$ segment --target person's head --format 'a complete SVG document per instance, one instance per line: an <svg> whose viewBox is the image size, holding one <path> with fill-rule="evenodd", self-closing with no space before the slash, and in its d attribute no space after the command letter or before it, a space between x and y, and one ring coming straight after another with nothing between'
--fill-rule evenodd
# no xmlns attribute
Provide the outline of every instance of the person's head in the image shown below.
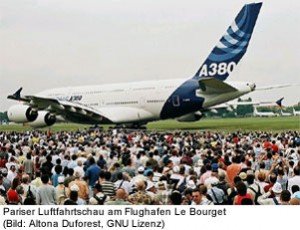
<svg viewBox="0 0 300 230"><path fill-rule="evenodd" d="M199 189L200 194L204 195L205 197L207 193L207 189L206 185L201 185L200 184Z"/></svg>
<svg viewBox="0 0 300 230"><path fill-rule="evenodd" d="M72 161L76 161L77 157L76 153L75 155L74 153L71 157Z"/></svg>
<svg viewBox="0 0 300 230"><path fill-rule="evenodd" d="M78 191L70 191L70 200L74 201L75 203L78 199Z"/></svg>
<svg viewBox="0 0 300 230"><path fill-rule="evenodd" d="M79 171L75 171L74 174L75 179L80 179L81 177L81 175Z"/></svg>
<svg viewBox="0 0 300 230"><path fill-rule="evenodd" d="M83 164L81 160L77 160L77 164L80 168Z"/></svg>
<svg viewBox="0 0 300 230"><path fill-rule="evenodd" d="M61 174L61 173L63 169L61 165L56 165L54 169L56 174Z"/></svg>
<svg viewBox="0 0 300 230"><path fill-rule="evenodd" d="M187 188L186 190L185 188L184 195L188 200L190 200L194 197L192 197L193 189L191 188Z"/></svg>
<svg viewBox="0 0 300 230"><path fill-rule="evenodd" d="M74 174L74 169L72 168L68 168L68 175L71 176Z"/></svg>
<svg viewBox="0 0 300 230"><path fill-rule="evenodd" d="M245 196L247 192L247 187L244 182L241 181L237 183L236 186L237 191L238 195L243 196Z"/></svg>
<svg viewBox="0 0 300 230"><path fill-rule="evenodd" d="M22 177L22 182L23 184L27 184L28 183L30 178L28 174L24 174Z"/></svg>
<svg viewBox="0 0 300 230"><path fill-rule="evenodd" d="M97 183L96 183L93 188L94 195L95 194L96 194L100 192L102 192L102 188L101 184Z"/></svg>
<svg viewBox="0 0 300 230"><path fill-rule="evenodd" d="M277 172L279 176L284 176L285 175L284 171L282 167L279 167L277 171Z"/></svg>
<svg viewBox="0 0 300 230"><path fill-rule="evenodd" d="M275 184L277 180L277 177L275 173L271 173L269 177L269 179L270 183Z"/></svg>
<svg viewBox="0 0 300 230"><path fill-rule="evenodd" d="M19 195L23 195L24 193L24 188L22 186L18 185L16 189L16 191Z"/></svg>
<svg viewBox="0 0 300 230"><path fill-rule="evenodd" d="M26 156L27 159L30 160L31 160L31 153L27 153Z"/></svg>
<svg viewBox="0 0 300 230"><path fill-rule="evenodd" d="M233 182L234 180L234 182L235 187L237 183L242 181L242 180L239 176L235 176Z"/></svg>
<svg viewBox="0 0 300 230"><path fill-rule="evenodd" d="M176 190L172 192L170 196L170 200L173 205L181 205L182 201L182 196L180 192Z"/></svg>
<svg viewBox="0 0 300 230"><path fill-rule="evenodd" d="M92 165L96 163L94 157L92 156L90 156L89 159L90 164Z"/></svg>
<svg viewBox="0 0 300 230"><path fill-rule="evenodd" d="M123 180L123 173L122 172L118 172L117 175L117 179L119 180Z"/></svg>
<svg viewBox="0 0 300 230"><path fill-rule="evenodd" d="M124 199L126 199L128 194L126 192L123 188L119 188L118 190L117 188L116 195L116 199L126 200Z"/></svg>
<svg viewBox="0 0 300 230"><path fill-rule="evenodd" d="M49 181L49 176L47 174L43 174L41 178L41 180L43 184L47 184Z"/></svg>
<svg viewBox="0 0 300 230"><path fill-rule="evenodd" d="M200 189L196 189L194 190L193 190L192 194L192 198L195 203L196 204L200 204L202 200L202 195L199 190Z"/></svg>
<svg viewBox="0 0 300 230"><path fill-rule="evenodd" d="M299 168L298 166L294 168L294 174L295 176L299 176L300 174L300 166Z"/></svg>
<svg viewBox="0 0 300 230"><path fill-rule="evenodd" d="M290 201L291 197L291 193L287 190L283 190L281 193L280 197L280 201L283 203L288 203Z"/></svg>
<svg viewBox="0 0 300 230"><path fill-rule="evenodd" d="M14 191L18 186L19 184L19 178L17 177L15 177L12 182L11 187Z"/></svg>
<svg viewBox="0 0 300 230"><path fill-rule="evenodd" d="M292 194L293 194L298 191L300 191L299 186L297 185L293 185L291 188Z"/></svg>
<svg viewBox="0 0 300 230"><path fill-rule="evenodd" d="M111 178L111 173L108 171L106 171L104 177L106 181L109 181Z"/></svg>
<svg viewBox="0 0 300 230"><path fill-rule="evenodd" d="M139 191L144 191L146 188L145 182L142 180L138 180L136 183L136 189Z"/></svg>
<svg viewBox="0 0 300 230"><path fill-rule="evenodd" d="M14 171L15 173L16 169L15 165L11 165L10 169L13 173Z"/></svg>
<svg viewBox="0 0 300 230"><path fill-rule="evenodd" d="M253 174L248 174L247 176L247 180L246 180L248 184L248 185L252 185L253 184L255 179L255 175Z"/></svg>
<svg viewBox="0 0 300 230"><path fill-rule="evenodd" d="M262 172L259 172L257 177L260 182L264 182L266 178L266 174L265 173L261 171Z"/></svg>

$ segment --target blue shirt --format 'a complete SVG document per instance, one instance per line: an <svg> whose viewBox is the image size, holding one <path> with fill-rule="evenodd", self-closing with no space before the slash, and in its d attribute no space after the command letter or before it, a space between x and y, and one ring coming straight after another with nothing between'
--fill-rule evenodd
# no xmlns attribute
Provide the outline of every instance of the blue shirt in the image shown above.
<svg viewBox="0 0 300 230"><path fill-rule="evenodd" d="M95 185L96 181L99 179L99 175L101 170L99 166L95 164L94 164L89 167L88 168L86 171L85 176L89 181L89 186L91 186Z"/></svg>

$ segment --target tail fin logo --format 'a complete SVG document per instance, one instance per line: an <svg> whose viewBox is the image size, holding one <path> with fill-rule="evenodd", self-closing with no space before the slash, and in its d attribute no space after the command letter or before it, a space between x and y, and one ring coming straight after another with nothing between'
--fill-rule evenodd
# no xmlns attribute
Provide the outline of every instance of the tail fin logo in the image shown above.
<svg viewBox="0 0 300 230"><path fill-rule="evenodd" d="M253 4L255 3L244 6L235 19L233 23L229 27L226 32L219 41L206 60L194 77L214 77L220 80L225 80L233 70L243 56L246 52L256 21L259 12L261 7L262 3Z"/></svg>

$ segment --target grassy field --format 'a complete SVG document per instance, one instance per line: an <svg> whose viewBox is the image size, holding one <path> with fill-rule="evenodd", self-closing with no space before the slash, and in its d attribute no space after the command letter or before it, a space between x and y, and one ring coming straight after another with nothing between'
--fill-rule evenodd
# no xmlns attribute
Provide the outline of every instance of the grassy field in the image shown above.
<svg viewBox="0 0 300 230"><path fill-rule="evenodd" d="M261 118L233 118L219 119L205 118L197 122L178 122L174 120L169 120L154 122L152 122L147 125L147 129L150 130L164 131L173 130L206 130L223 131L228 132L241 130L242 131L260 130L261 131L273 131L296 130L300 131L300 116L296 117L283 117ZM71 131L82 130L91 126L86 125L81 125L70 123L63 123L61 124L57 124L51 127L50 128L53 132L60 131ZM0 131L17 131L21 132L33 129L28 126L18 125L13 124L11 125L4 125L0 126ZM103 128L107 128L110 126L106 126ZM44 130L50 129L48 128L44 128Z"/></svg>

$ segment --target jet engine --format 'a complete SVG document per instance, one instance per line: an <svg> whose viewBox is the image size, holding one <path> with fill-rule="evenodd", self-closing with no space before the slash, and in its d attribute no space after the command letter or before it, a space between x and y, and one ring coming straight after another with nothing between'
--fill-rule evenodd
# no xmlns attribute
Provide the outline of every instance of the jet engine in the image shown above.
<svg viewBox="0 0 300 230"><path fill-rule="evenodd" d="M9 120L13 122L18 123L32 122L36 120L38 116L38 111L26 105L22 105L18 104L20 105L15 105L10 107L7 112Z"/></svg>
<svg viewBox="0 0 300 230"><path fill-rule="evenodd" d="M40 128L53 125L56 121L57 120L55 115L50 113L51 112L45 111L38 111L38 115L37 119L32 122L27 123L32 127L36 128Z"/></svg>
<svg viewBox="0 0 300 230"><path fill-rule="evenodd" d="M39 111L26 105L22 105L18 104L20 105L15 105L9 108L7 112L9 120L12 122L19 123L27 123L31 126L36 128L41 127L49 126L53 125L56 121L56 116L47 111Z"/></svg>

